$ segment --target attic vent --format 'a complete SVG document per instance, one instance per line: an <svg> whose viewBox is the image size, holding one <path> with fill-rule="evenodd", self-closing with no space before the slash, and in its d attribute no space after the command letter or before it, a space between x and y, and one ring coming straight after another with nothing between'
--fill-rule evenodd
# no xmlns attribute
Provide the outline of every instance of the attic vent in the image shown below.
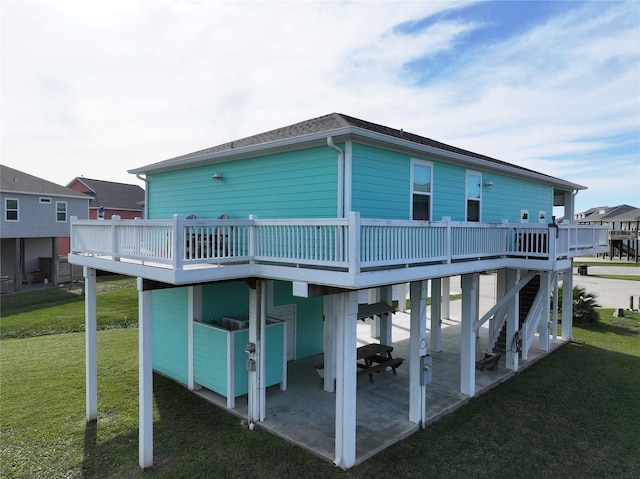
<svg viewBox="0 0 640 479"><path fill-rule="evenodd" d="M51 198L44 197L40 197L39 199L39 203L42 204L51 204L52 201Z"/></svg>

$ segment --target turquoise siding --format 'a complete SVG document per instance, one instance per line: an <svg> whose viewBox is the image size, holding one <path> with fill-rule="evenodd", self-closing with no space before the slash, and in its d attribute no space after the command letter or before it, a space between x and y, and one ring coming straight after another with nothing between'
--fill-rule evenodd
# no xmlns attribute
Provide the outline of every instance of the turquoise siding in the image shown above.
<svg viewBox="0 0 640 479"><path fill-rule="evenodd" d="M225 396L228 396L227 383L228 378L227 369L227 359L229 354L228 347L228 332L214 327L204 325L194 322L194 381L203 386Z"/></svg>
<svg viewBox="0 0 640 479"><path fill-rule="evenodd" d="M233 345L234 376L235 396L237 396L248 393L248 372L246 368L246 362L248 358L248 355L245 351L246 344L249 342L249 330L239 330L241 331L234 332L232 337ZM267 365L269 362L270 356L267 354ZM282 357L280 357L280 364L282 364ZM268 345L267 347L267 353L269 350Z"/></svg>
<svg viewBox="0 0 640 479"><path fill-rule="evenodd" d="M173 289L159 290L152 292L152 301L153 323L152 330L153 352L153 366L155 370L185 384L188 384L188 358L187 354L188 344L188 322L187 318L188 310L187 288L175 288Z"/></svg>
<svg viewBox="0 0 640 479"><path fill-rule="evenodd" d="M242 317L248 313L249 307L249 288L247 284L243 282L233 282L213 284L206 284L202 286L202 320L211 323L213 319L217 322L221 320L223 316L236 317Z"/></svg>
<svg viewBox="0 0 640 479"><path fill-rule="evenodd" d="M466 200L465 181L468 168L458 165L361 144L354 143L352 150L352 210L359 211L363 218L409 219L411 199L410 182L411 158L432 162L433 167L432 220L437 221L449 216L453 221L466 221ZM537 223L539 211L545 211L549 222L552 214L553 186L476 169L472 170L482 174L483 182L490 179L495 184L492 189L482 187L482 203L481 220L485 222L494 222L506 219L512 222L520 222L520 210L529 210L531 223Z"/></svg>
<svg viewBox="0 0 640 479"><path fill-rule="evenodd" d="M325 146L293 152L288 152L247 159L197 167L176 171L148 175L149 209L149 218L169 218L176 214L190 215L195 214L200 218L214 218L225 212L233 219L243 219L252 214L265 218L304 218L335 217L337 212L337 154ZM216 183L211 178L214 172L223 173L223 179Z"/></svg>
<svg viewBox="0 0 640 479"><path fill-rule="evenodd" d="M501 175L486 173L483 177L483 181L490 179L494 184L492 189L483 188L483 207L482 220L489 222L507 219L511 222L520 222L520 211L528 208L530 216L529 223L538 224L538 211L545 211L548 224L553 214L553 190L551 186Z"/></svg>
<svg viewBox="0 0 640 479"><path fill-rule="evenodd" d="M322 353L323 349L323 300L321 297L311 298L306 298L296 297L292 295L292 285L290 282L278 281L274 281L274 306L292 304L296 304L297 315L296 320L296 358L300 359Z"/></svg>

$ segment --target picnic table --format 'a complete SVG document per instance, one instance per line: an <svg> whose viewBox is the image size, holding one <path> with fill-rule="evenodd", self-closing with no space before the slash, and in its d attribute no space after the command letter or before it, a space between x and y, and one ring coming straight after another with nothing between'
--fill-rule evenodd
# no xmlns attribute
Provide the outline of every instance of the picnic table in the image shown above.
<svg viewBox="0 0 640 479"><path fill-rule="evenodd" d="M357 348L357 360L362 362L357 362L358 370L358 375L368 375L371 382L374 382L373 373L378 373L390 367L394 375L396 375L396 368L400 366L404 360L403 358L395 358L391 355L394 347L377 343L371 343Z"/></svg>

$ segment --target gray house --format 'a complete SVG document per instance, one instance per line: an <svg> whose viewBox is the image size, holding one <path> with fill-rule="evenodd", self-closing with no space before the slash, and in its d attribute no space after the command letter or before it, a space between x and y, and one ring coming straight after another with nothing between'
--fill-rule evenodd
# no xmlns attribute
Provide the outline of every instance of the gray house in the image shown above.
<svg viewBox="0 0 640 479"><path fill-rule="evenodd" d="M2 207L2 219L0 224L2 292L19 291L21 284L47 281L56 284L57 280L58 239L70 237L70 216L88 218L89 197L84 194L4 165L0 165L0 200Z"/></svg>

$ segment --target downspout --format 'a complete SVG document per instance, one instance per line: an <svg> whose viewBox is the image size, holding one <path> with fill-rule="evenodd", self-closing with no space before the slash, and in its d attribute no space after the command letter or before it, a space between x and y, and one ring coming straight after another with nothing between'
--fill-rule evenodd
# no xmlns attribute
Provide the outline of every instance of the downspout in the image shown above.
<svg viewBox="0 0 640 479"><path fill-rule="evenodd" d="M148 219L148 185L147 178L140 175L140 173L136 173L136 177L140 180L144 182L145 186L144 191L145 191L144 204L144 219Z"/></svg>
<svg viewBox="0 0 640 479"><path fill-rule="evenodd" d="M327 139L327 145L332 149L338 153L338 180L337 203L338 207L337 214L338 218L345 218L344 203L344 154L343 150L336 146L333 141L333 137L329 136Z"/></svg>

